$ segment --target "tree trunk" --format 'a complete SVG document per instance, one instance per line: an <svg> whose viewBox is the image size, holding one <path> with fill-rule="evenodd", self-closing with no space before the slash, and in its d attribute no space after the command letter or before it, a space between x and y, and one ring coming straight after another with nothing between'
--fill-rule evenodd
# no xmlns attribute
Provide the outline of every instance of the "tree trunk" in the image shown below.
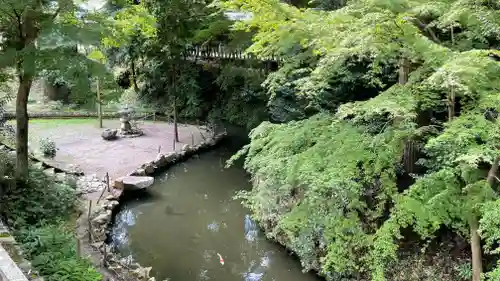
<svg viewBox="0 0 500 281"><path fill-rule="evenodd" d="M133 85L135 93L139 93L139 88L137 83L137 79L135 65L134 59L131 59L131 67L132 77Z"/></svg>
<svg viewBox="0 0 500 281"><path fill-rule="evenodd" d="M20 75L19 78L19 85L16 100L16 171L15 175L17 180L26 180L28 175L28 119L27 104L30 91L32 83L32 78L26 75Z"/></svg>
<svg viewBox="0 0 500 281"><path fill-rule="evenodd" d="M173 108L173 114L174 132L174 136L175 142L179 142L178 126L177 121L177 110L176 99L177 99L174 95Z"/></svg>
<svg viewBox="0 0 500 281"><path fill-rule="evenodd" d="M399 63L398 80L399 84L403 85L407 83L408 82L409 68L410 64L407 58L403 56L402 58L401 56Z"/></svg>
<svg viewBox="0 0 500 281"><path fill-rule="evenodd" d="M478 233L479 224L478 223L478 219L474 214L469 222L470 228L471 241L472 263L472 281L481 281L482 265L482 256L481 243L481 239Z"/></svg>
<svg viewBox="0 0 500 281"><path fill-rule="evenodd" d="M452 121L456 113L455 110L455 91L453 87L453 85L450 91L450 94L448 98L448 121Z"/></svg>
<svg viewBox="0 0 500 281"><path fill-rule="evenodd" d="M96 83L97 101L97 108L98 114L99 128L103 128L103 123L102 110L102 106L100 90L100 84L99 86L100 80L98 76Z"/></svg>

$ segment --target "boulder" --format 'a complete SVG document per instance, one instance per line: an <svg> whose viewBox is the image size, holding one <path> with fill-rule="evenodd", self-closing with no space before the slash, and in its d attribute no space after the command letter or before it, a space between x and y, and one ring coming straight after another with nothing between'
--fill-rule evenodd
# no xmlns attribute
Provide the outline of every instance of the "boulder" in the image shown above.
<svg viewBox="0 0 500 281"><path fill-rule="evenodd" d="M155 166L160 167L164 166L166 161L166 159L164 155L160 153L161 154L158 154L154 162L153 163Z"/></svg>
<svg viewBox="0 0 500 281"><path fill-rule="evenodd" d="M182 151L189 152L193 151L192 150L192 147L188 144L184 144L182 148Z"/></svg>
<svg viewBox="0 0 500 281"><path fill-rule="evenodd" d="M125 176L123 177L117 178L114 182L114 186L115 188L129 191L138 190L144 189L149 187L154 184L154 179L153 177L145 176Z"/></svg>
<svg viewBox="0 0 500 281"><path fill-rule="evenodd" d="M94 218L92 221L97 224L104 224L108 222L111 218L111 213L107 212L103 213L102 213Z"/></svg>
<svg viewBox="0 0 500 281"><path fill-rule="evenodd" d="M114 129L106 129L102 132L101 137L105 140L113 140L117 138L117 136L118 130Z"/></svg>

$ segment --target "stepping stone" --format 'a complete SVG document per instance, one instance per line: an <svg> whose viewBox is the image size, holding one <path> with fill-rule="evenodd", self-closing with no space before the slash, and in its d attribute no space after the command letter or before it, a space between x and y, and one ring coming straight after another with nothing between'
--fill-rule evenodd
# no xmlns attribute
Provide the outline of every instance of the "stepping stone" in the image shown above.
<svg viewBox="0 0 500 281"><path fill-rule="evenodd" d="M129 191L140 190L145 189L149 187L154 184L154 179L153 177L145 176L125 176L123 177L117 178L114 182L114 187L117 189L121 189L125 191Z"/></svg>

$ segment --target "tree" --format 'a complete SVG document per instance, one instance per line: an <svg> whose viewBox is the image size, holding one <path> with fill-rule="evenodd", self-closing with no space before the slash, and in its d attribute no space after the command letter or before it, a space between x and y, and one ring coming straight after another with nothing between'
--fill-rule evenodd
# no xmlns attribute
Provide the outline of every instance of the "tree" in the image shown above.
<svg viewBox="0 0 500 281"><path fill-rule="evenodd" d="M302 110L313 107L322 113L311 117L305 114L285 124L262 124L251 133L251 143L237 155L246 155L245 167L253 175L254 189L242 195L259 220L272 236L296 252L306 267L318 270L330 280L393 280L413 268L402 268L403 262L412 252L402 247L401 238L420 246L445 232L470 240L469 258L472 265L472 281L480 280L484 261L497 259L490 254L497 254L494 219L498 218L496 182L498 171L498 99L499 85L495 75L500 70L495 51L483 50L495 48L500 41L500 21L497 3L478 1L348 1L345 8L327 12L297 9L286 4L271 0L229 0L222 3L223 8L237 9L254 13L252 20L236 23L235 28L257 30L252 46L247 50L261 56L279 56L284 59L279 70L268 76L265 85L271 100L286 89L288 95L303 100ZM441 276L447 270L452 273L449 280L460 280L454 269L432 269L415 271L422 278L448 280ZM492 280L499 275L497 269L484 274ZM351 86L361 81L365 87ZM417 238L403 235L411 231ZM338 91L344 87L354 91ZM486 250L490 255L485 257L482 253Z"/></svg>
<svg viewBox="0 0 500 281"><path fill-rule="evenodd" d="M153 50L152 57L158 62L157 67L158 65L164 74L165 85L167 90L167 98L172 106L172 110L174 126L174 138L176 142L179 142L178 130L177 125L179 101L185 99L188 93L180 91L187 88L196 89L196 87L192 87L193 81L187 76L190 71L186 69L183 55L186 49L190 44L192 39L201 25L210 10L204 1L192 0L177 0L171 1L155 0L147 3L147 8L155 17L158 24L156 46Z"/></svg>
<svg viewBox="0 0 500 281"><path fill-rule="evenodd" d="M11 68L15 69L17 80L19 84L16 97L16 134L17 146L16 177L21 180L26 178L28 166L28 123L27 102L33 80L38 76L50 71L65 68L65 72L70 76L81 73L77 65L68 65L68 61L79 63L86 63L85 58L72 52L74 46L78 44L84 45L98 41L100 36L103 32L103 26L98 22L98 18L90 14L85 14L81 17L77 16L77 12L81 12L76 4L70 0L49 1L17 0L6 0L2 3L1 28L0 32L3 38L1 54L2 61L1 69L7 71ZM100 71L99 66L91 64L87 66L94 71Z"/></svg>

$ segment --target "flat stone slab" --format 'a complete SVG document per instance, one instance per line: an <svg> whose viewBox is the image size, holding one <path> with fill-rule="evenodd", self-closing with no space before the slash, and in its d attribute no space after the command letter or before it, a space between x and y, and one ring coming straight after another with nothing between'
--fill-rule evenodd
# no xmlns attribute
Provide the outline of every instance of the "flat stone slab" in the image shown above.
<svg viewBox="0 0 500 281"><path fill-rule="evenodd" d="M154 179L153 177L145 176L123 176L125 177L120 177L115 180L114 183L114 187L118 189L126 190L128 191L145 189L149 187L154 184Z"/></svg>

